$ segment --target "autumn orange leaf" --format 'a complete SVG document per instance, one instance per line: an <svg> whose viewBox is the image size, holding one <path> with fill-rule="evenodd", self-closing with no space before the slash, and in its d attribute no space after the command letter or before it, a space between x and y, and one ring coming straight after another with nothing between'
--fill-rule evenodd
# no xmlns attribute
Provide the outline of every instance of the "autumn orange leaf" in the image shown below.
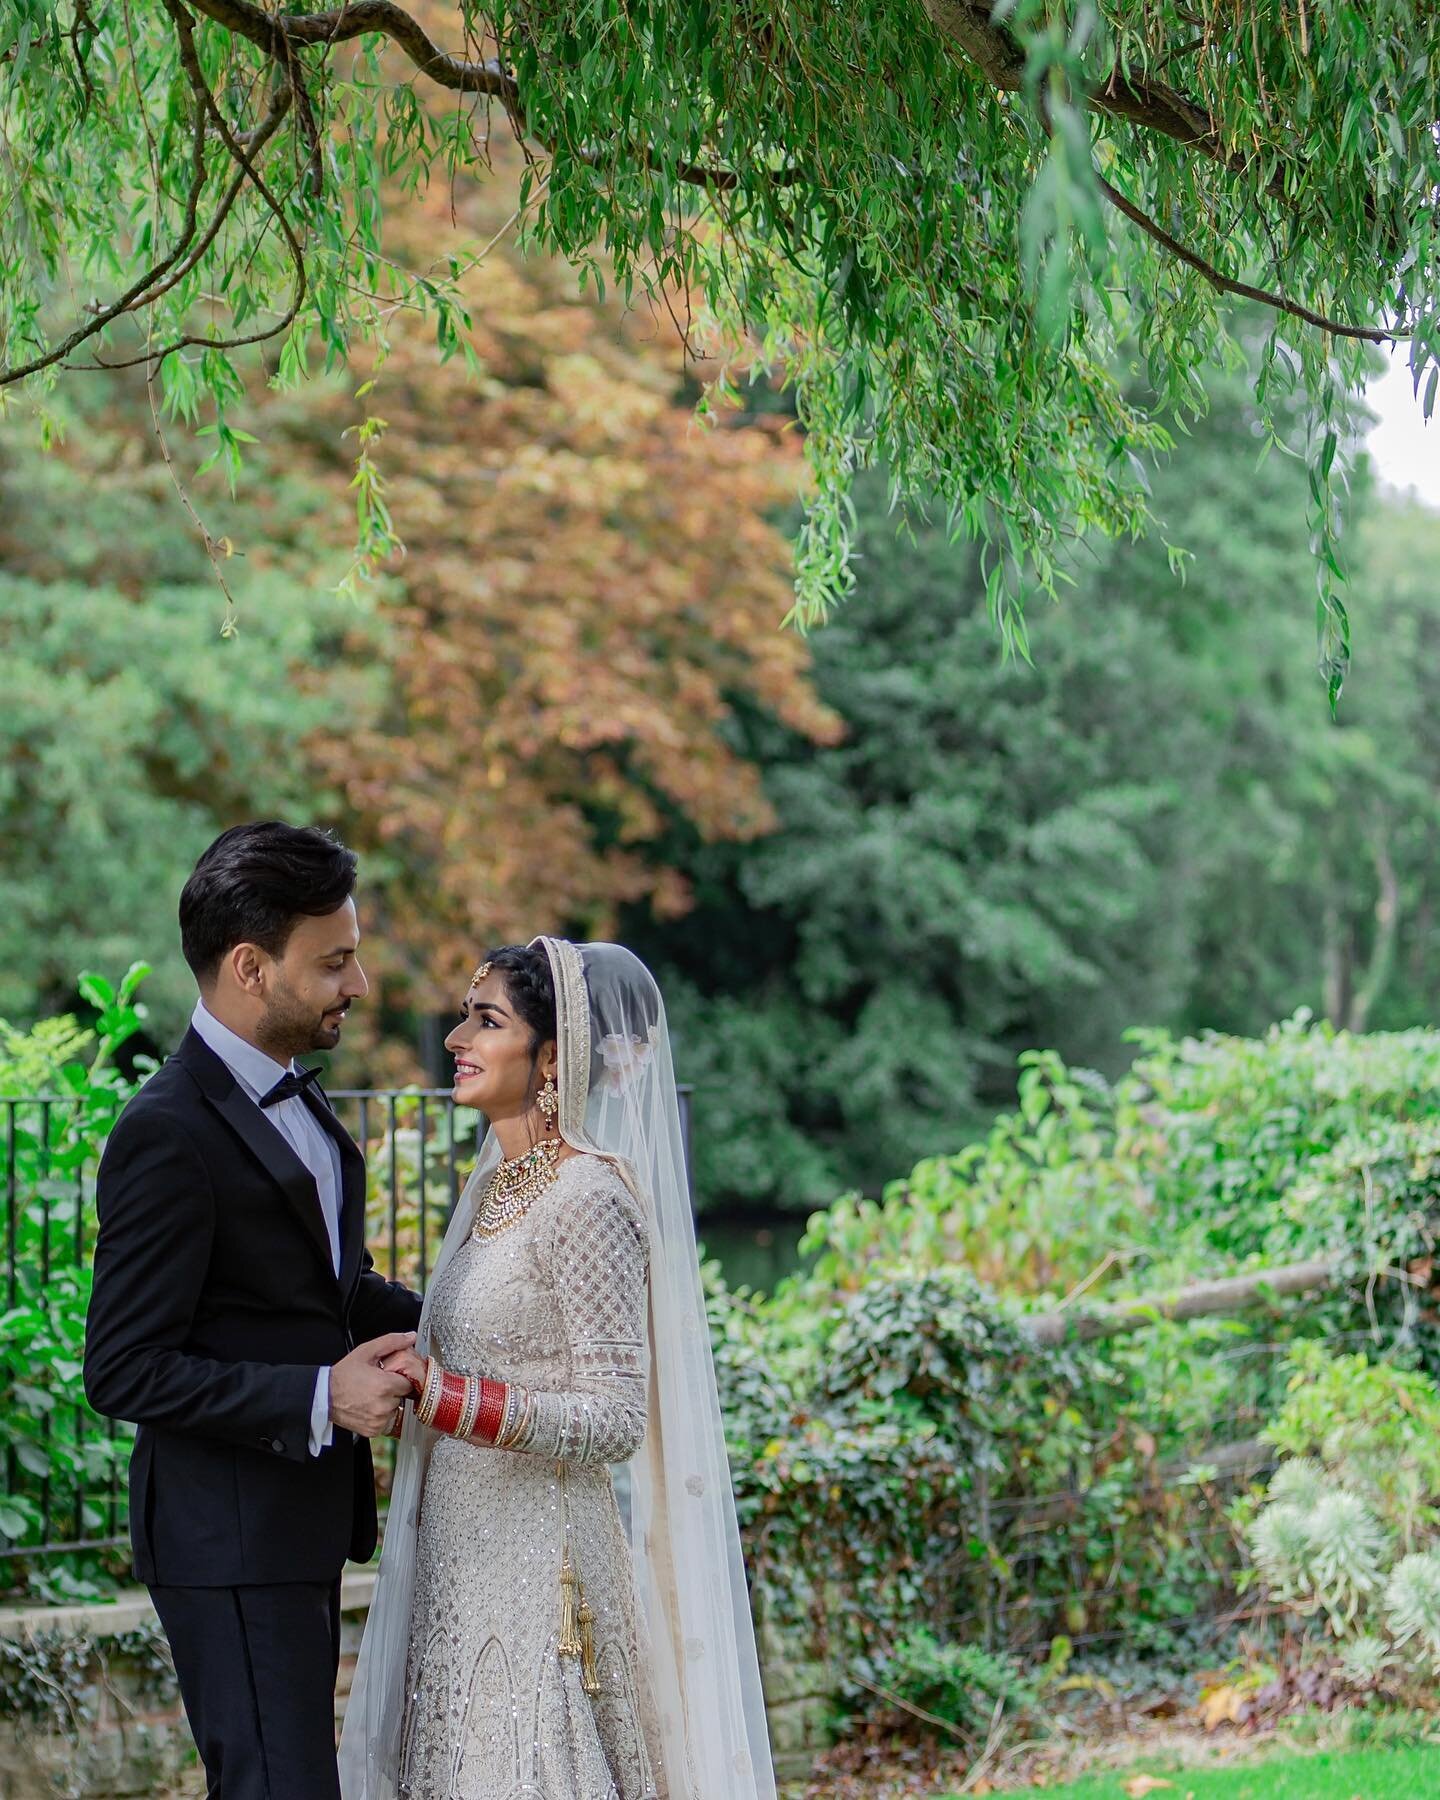
<svg viewBox="0 0 1440 1800"><path fill-rule="evenodd" d="M389 422L376 454L405 554L387 570L376 693L306 747L321 780L341 796L366 868L366 935L380 987L373 1013L447 1008L483 948L550 930L583 937L613 935L628 904L676 918L692 905L688 884L667 862L660 840L676 832L705 841L754 838L776 824L755 766L737 753L728 730L737 705L760 709L800 736L832 742L840 726L811 689L804 640L780 626L793 598L790 544L779 524L798 496L799 450L778 417L700 427L693 416L699 372L669 318L634 317L577 292L572 269L519 253L503 240L462 282L479 382L437 353L430 325L397 312L384 360L295 421L285 453L339 489L351 476L342 430L354 421L356 384L374 382L362 407ZM423 268L450 232L451 201L480 242L497 234L515 201L497 148L495 177L463 194L393 195L386 210L390 253Z"/></svg>

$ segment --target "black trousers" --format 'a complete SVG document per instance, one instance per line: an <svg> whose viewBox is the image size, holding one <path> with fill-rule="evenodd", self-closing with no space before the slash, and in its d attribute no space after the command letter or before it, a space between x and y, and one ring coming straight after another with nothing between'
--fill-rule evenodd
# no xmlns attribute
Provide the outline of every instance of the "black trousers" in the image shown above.
<svg viewBox="0 0 1440 1800"><path fill-rule="evenodd" d="M334 1692L340 1652L340 1581L220 1588L154 1587L149 1590L172 1651L186 1716L205 1767L209 1800L340 1800L335 1745Z"/></svg>

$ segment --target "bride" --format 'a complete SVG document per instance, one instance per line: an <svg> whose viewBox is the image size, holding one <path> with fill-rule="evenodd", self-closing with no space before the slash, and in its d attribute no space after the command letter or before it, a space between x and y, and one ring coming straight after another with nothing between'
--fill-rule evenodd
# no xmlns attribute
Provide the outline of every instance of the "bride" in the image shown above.
<svg viewBox="0 0 1440 1800"><path fill-rule="evenodd" d="M748 1600L701 1292L672 1065L661 997L649 971L623 947L542 938L493 952L475 973L447 1046L456 1056L455 1100L485 1113L491 1128L446 1236L427 1295L416 1353L393 1358L417 1392L404 1417L382 1561L343 1728L339 1757L344 1800L773 1800L775 1792Z"/></svg>

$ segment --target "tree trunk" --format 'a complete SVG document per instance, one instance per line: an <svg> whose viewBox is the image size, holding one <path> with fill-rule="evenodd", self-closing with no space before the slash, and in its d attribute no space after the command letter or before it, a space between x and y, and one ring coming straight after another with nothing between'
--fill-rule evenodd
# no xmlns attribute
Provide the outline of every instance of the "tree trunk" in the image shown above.
<svg viewBox="0 0 1440 1800"><path fill-rule="evenodd" d="M1323 906L1322 933L1323 983L1323 1015L1338 1028L1343 1027L1349 1013L1350 987L1350 960L1346 926L1338 902L1328 897ZM1330 885L1327 872L1326 887Z"/></svg>
<svg viewBox="0 0 1440 1800"><path fill-rule="evenodd" d="M1371 1011L1387 985L1393 967L1398 930L1399 882L1390 852L1388 832L1382 823L1373 832L1370 846L1377 876L1378 892L1375 904L1375 934L1363 978L1353 996L1346 1022L1352 1031L1366 1031Z"/></svg>

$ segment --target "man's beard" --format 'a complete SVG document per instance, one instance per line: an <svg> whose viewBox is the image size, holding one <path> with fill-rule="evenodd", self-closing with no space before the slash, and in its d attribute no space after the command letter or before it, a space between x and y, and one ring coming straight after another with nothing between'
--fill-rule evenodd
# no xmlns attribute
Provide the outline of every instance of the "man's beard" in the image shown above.
<svg viewBox="0 0 1440 1800"><path fill-rule="evenodd" d="M341 1019L316 1012L287 986L276 985L256 1034L261 1047L278 1061L287 1063L298 1056L313 1052L333 1050L339 1043L341 1032ZM344 1001L331 1010L331 1014L347 1014L350 1002Z"/></svg>

